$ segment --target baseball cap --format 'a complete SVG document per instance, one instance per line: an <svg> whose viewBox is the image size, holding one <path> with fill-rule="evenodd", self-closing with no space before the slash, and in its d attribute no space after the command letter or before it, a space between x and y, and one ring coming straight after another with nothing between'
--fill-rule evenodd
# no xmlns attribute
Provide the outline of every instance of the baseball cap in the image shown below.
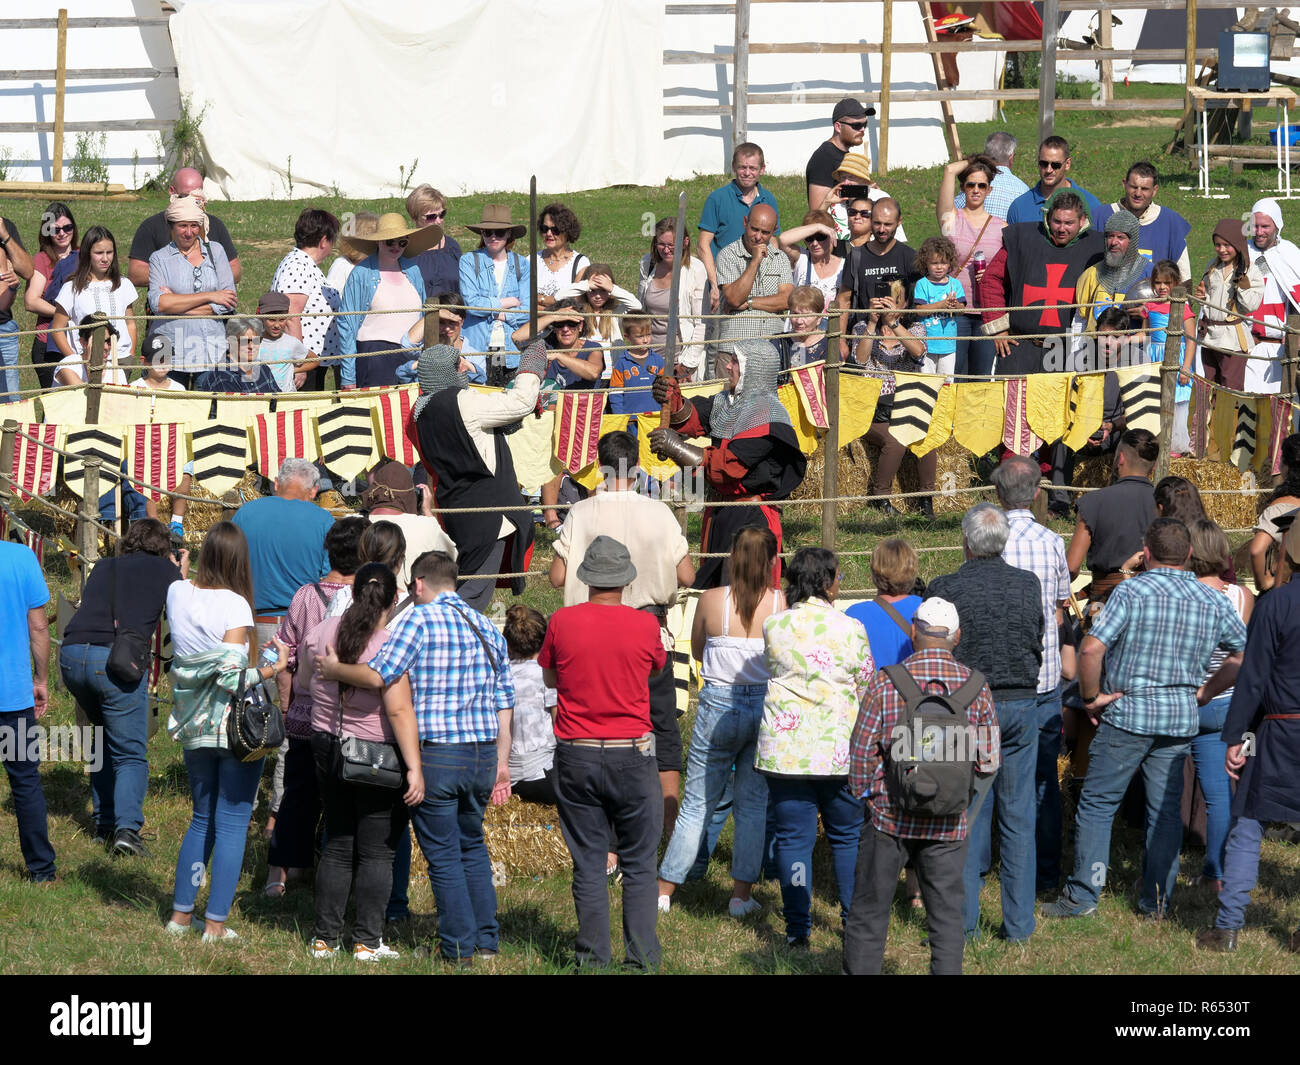
<svg viewBox="0 0 1300 1065"><path fill-rule="evenodd" d="M923 601L914 612L913 620L925 634L936 636L950 636L956 632L959 627L959 619L956 607L950 602L941 598L931 598Z"/></svg>
<svg viewBox="0 0 1300 1065"><path fill-rule="evenodd" d="M874 107L865 107L858 101L852 98L845 98L835 105L831 121L836 122L846 118L856 119L874 115L876 111Z"/></svg>

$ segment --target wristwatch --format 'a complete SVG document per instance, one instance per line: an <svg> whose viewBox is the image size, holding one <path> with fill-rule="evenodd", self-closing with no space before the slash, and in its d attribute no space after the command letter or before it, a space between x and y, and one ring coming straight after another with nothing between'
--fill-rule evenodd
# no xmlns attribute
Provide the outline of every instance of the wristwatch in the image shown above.
<svg viewBox="0 0 1300 1065"><path fill-rule="evenodd" d="M747 298L745 310L749 311L753 309L753 300L752 296Z"/></svg>

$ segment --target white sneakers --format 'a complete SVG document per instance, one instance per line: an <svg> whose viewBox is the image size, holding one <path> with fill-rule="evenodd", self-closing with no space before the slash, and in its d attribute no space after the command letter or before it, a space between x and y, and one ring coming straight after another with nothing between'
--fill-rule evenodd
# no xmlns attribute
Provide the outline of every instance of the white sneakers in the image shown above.
<svg viewBox="0 0 1300 1065"><path fill-rule="evenodd" d="M741 919L761 910L761 905L753 898L742 900L734 897L730 899L728 908L729 914L732 918Z"/></svg>
<svg viewBox="0 0 1300 1065"><path fill-rule="evenodd" d="M238 941L241 937L230 928L226 928L221 935L215 935L210 933L204 932L202 936L202 942L207 943Z"/></svg>
<svg viewBox="0 0 1300 1065"><path fill-rule="evenodd" d="M358 942L353 945L353 959L358 962L373 962L400 958L400 953L385 945L381 939L377 947L370 948Z"/></svg>
<svg viewBox="0 0 1300 1065"><path fill-rule="evenodd" d="M318 938L312 942L310 949L311 954L314 959L328 959L337 956L339 950L339 946L331 947L323 940Z"/></svg>
<svg viewBox="0 0 1300 1065"><path fill-rule="evenodd" d="M662 894L658 896L657 907L660 913L666 913L670 912L671 904L671 896Z"/></svg>

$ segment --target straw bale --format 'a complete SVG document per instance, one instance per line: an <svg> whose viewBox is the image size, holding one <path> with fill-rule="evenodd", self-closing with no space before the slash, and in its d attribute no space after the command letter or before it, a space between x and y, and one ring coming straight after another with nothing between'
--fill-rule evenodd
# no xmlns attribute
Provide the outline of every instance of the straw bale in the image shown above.
<svg viewBox="0 0 1300 1065"><path fill-rule="evenodd" d="M972 456L951 438L937 450L936 490L933 503L935 514L964 512L972 502L970 494L953 495L944 493L978 484ZM880 452L879 448L860 438L839 449L837 472L837 496L865 496L871 494L875 468ZM809 459L804 481L793 495L794 499L813 499L822 497L825 455L824 441ZM921 492L918 459L908 450L891 488L892 493ZM843 519L860 514L865 504L859 502L838 503L837 518ZM896 500L895 505L902 510L919 510L920 498Z"/></svg>
<svg viewBox="0 0 1300 1065"><path fill-rule="evenodd" d="M527 876L543 876L572 867L572 859L562 834L556 807L523 802L516 796L511 796L503 806L487 806L484 818L484 836L494 869L503 866L508 873Z"/></svg>

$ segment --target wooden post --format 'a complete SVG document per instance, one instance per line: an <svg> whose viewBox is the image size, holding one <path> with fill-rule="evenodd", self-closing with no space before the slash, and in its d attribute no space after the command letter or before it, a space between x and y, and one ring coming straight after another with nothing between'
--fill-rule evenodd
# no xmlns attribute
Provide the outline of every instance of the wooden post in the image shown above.
<svg viewBox="0 0 1300 1065"><path fill-rule="evenodd" d="M887 174L889 158L889 116L892 68L893 0L884 0L881 51L880 86L878 126L879 130L879 158L877 166L878 175L883 176Z"/></svg>
<svg viewBox="0 0 1300 1065"><path fill-rule="evenodd" d="M840 401L840 337L836 325L832 324L827 340L827 354L824 369L825 392L829 427L823 439L824 461L822 494L823 498L821 517L822 546L828 550L835 550L837 518L837 503L832 501L838 494L838 453L840 446L838 422Z"/></svg>
<svg viewBox="0 0 1300 1065"><path fill-rule="evenodd" d="M86 360L86 373L88 385L86 397L86 424L91 425L98 424L102 392L102 381L105 365L103 352L107 322L94 328L89 342L83 352L83 356Z"/></svg>
<svg viewBox="0 0 1300 1065"><path fill-rule="evenodd" d="M538 339L538 312L537 271L536 266L538 237L537 233L538 219L536 176L530 177L530 215L529 236L530 250L529 293L529 329L530 343Z"/></svg>
<svg viewBox="0 0 1300 1065"><path fill-rule="evenodd" d="M1100 62L1100 81L1101 101L1102 107L1107 107L1112 103L1114 96L1113 71L1113 60L1105 59ZM1112 49L1112 18L1109 11L1103 8L1099 12L1099 20L1098 41L1101 49L1107 51Z"/></svg>
<svg viewBox="0 0 1300 1065"><path fill-rule="evenodd" d="M1169 473L1170 457L1175 405L1175 392L1180 364L1180 353L1184 337L1182 326L1186 296L1178 295L1171 298L1170 313L1160 377L1161 388L1159 450L1154 476L1157 482Z"/></svg>
<svg viewBox="0 0 1300 1065"><path fill-rule="evenodd" d="M1197 16L1197 0L1186 0L1185 85L1188 89L1196 83L1196 69L1197 32L1196 28ZM1187 106L1191 106L1190 93L1187 97Z"/></svg>
<svg viewBox="0 0 1300 1065"><path fill-rule="evenodd" d="M425 350L441 343L440 334L440 317L438 306L432 301L426 301L423 317L424 329L423 341L421 347Z"/></svg>
<svg viewBox="0 0 1300 1065"><path fill-rule="evenodd" d="M733 58L733 149L748 140L748 121L747 114L749 75L750 0L735 0L735 33Z"/></svg>
<svg viewBox="0 0 1300 1065"><path fill-rule="evenodd" d="M1297 370L1296 360L1300 355L1300 315L1289 314L1286 318L1287 331L1285 335L1282 371L1281 394L1294 402L1296 392Z"/></svg>
<svg viewBox="0 0 1300 1065"><path fill-rule="evenodd" d="M84 458L83 493L79 507L76 530L77 548L81 558L80 576L80 597L84 597L85 586L90 569L98 558L98 531L97 527L100 473L102 460L94 455Z"/></svg>
<svg viewBox="0 0 1300 1065"><path fill-rule="evenodd" d="M14 453L18 423L11 419L6 419L3 424L2 433L0 437L0 500L7 504L12 500L12 474L14 462Z"/></svg>
<svg viewBox="0 0 1300 1065"><path fill-rule="evenodd" d="M62 8L58 10L57 25L56 88L53 150L52 157L52 181L61 184L63 177L64 143L64 118L68 16L67 10Z"/></svg>
<svg viewBox="0 0 1300 1065"><path fill-rule="evenodd" d="M1059 0L1044 0L1042 13L1043 27L1043 47L1040 66L1039 106L1038 130L1040 143L1054 133L1057 41L1060 26L1059 13ZM1109 18L1108 10L1103 10L1102 17Z"/></svg>

